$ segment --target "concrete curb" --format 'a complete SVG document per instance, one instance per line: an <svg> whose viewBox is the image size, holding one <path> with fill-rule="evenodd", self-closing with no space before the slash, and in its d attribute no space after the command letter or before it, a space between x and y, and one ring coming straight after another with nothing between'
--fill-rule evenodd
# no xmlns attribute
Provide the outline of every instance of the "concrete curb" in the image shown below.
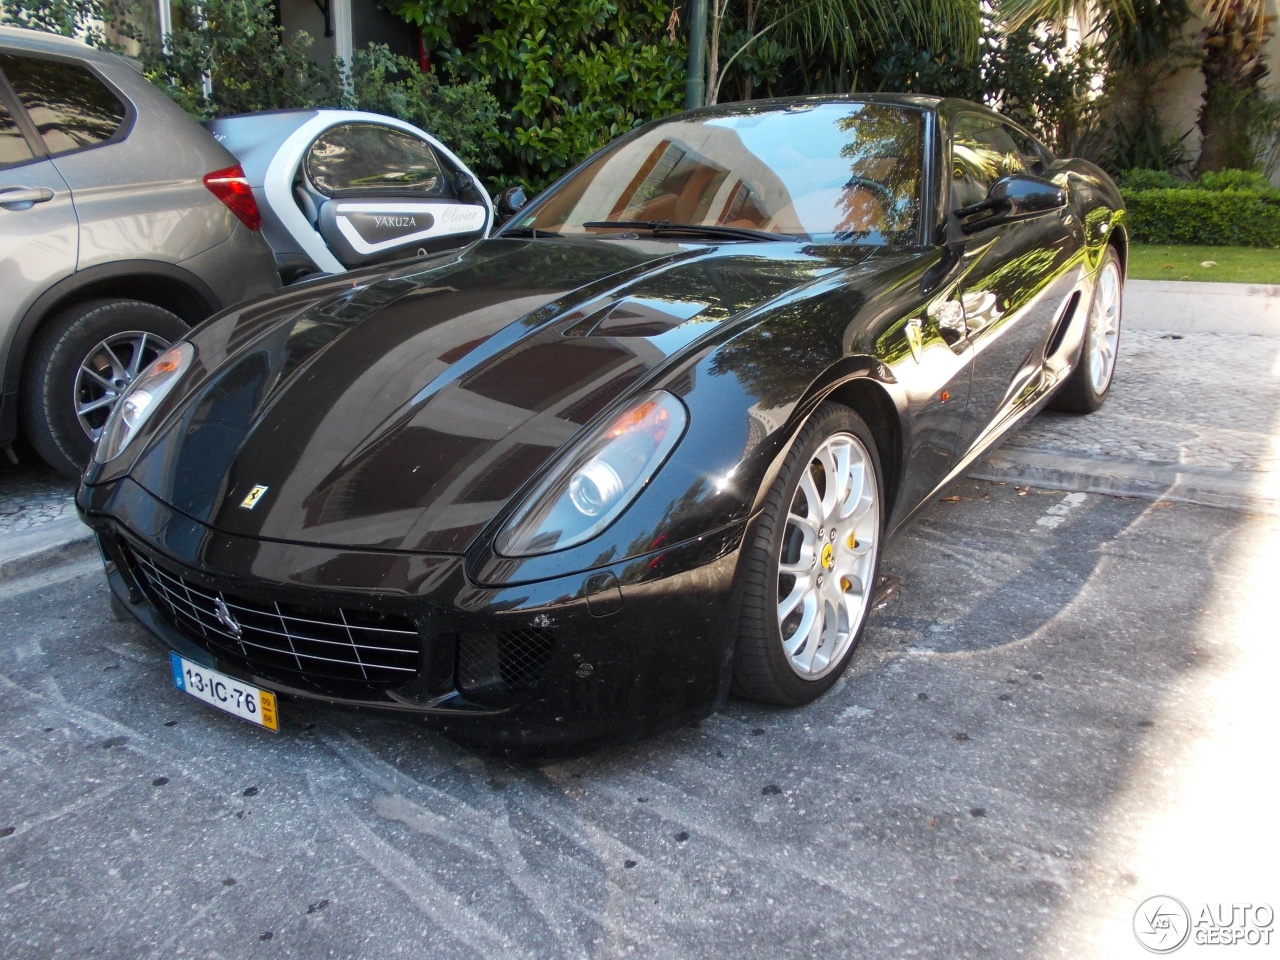
<svg viewBox="0 0 1280 960"><path fill-rule="evenodd" d="M80 559L93 555L96 549L92 532L77 516L72 515L20 532L6 533L0 546L0 582L27 575L68 561Z"/></svg>
<svg viewBox="0 0 1280 960"><path fill-rule="evenodd" d="M1174 464L1140 463L1030 449L999 449L969 473L970 478L1015 483L1047 489L1087 492L1131 497L1155 501L1174 501L1280 516L1280 477L1270 474L1249 475L1240 471Z"/></svg>
<svg viewBox="0 0 1280 960"><path fill-rule="evenodd" d="M1230 333L1280 338L1280 285L1271 285L1184 281L1159 281L1129 280L1125 286L1123 323L1131 329L1188 333Z"/></svg>

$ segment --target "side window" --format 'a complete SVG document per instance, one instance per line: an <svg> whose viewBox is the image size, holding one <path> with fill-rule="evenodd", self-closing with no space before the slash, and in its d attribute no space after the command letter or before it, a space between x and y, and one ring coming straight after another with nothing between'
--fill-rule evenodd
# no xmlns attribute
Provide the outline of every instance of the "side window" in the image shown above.
<svg viewBox="0 0 1280 960"><path fill-rule="evenodd" d="M27 162L31 160L33 156L21 132L4 102L0 100L0 168L6 167Z"/></svg>
<svg viewBox="0 0 1280 960"><path fill-rule="evenodd" d="M325 196L337 198L390 197L455 199L455 193L436 155L430 145L403 131L375 124L346 124L332 128L311 145L304 162L306 174L315 189Z"/></svg>
<svg viewBox="0 0 1280 960"><path fill-rule="evenodd" d="M1038 175L1044 169L1044 159L1039 146L1034 139L1020 130L1006 124L1005 129L1013 142L1028 172Z"/></svg>
<svg viewBox="0 0 1280 960"><path fill-rule="evenodd" d="M49 153L56 155L99 144L112 138L124 122L127 114L124 104L95 76L83 67L69 63L0 54L0 65L38 130Z"/></svg>
<svg viewBox="0 0 1280 960"><path fill-rule="evenodd" d="M1005 175L1028 172L1016 146L1005 127L996 120L972 114L963 114L955 122L952 141L952 210L979 202L987 197L991 184Z"/></svg>

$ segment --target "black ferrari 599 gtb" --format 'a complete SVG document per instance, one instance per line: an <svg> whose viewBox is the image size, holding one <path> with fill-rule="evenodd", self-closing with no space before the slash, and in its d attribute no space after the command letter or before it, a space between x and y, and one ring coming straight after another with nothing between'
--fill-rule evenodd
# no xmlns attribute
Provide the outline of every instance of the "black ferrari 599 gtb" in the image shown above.
<svg viewBox="0 0 1280 960"><path fill-rule="evenodd" d="M1127 248L1123 203L1112 181L1090 162L1057 158L1025 131L988 109L952 99L886 95L765 101L709 107L646 125L612 143L517 211L496 234L457 251L310 282L213 318L163 354L117 405L77 495L80 512L97 533L114 595L169 648L176 685L202 700L269 728L288 721L291 697L434 719L454 737L527 752L629 736L711 712L731 691L760 701L800 706L828 690L848 664L867 623L882 545L918 510L1044 404L1086 413L1103 404L1114 372Z"/></svg>

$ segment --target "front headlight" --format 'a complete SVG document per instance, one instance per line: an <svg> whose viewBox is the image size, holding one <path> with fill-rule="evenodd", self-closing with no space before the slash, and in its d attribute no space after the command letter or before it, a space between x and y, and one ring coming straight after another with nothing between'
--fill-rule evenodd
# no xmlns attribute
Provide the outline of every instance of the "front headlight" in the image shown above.
<svg viewBox="0 0 1280 960"><path fill-rule="evenodd" d="M683 434L688 418L683 403L670 393L658 391L638 399L579 444L571 456L560 462L524 501L496 539L497 552L508 557L536 556L580 544L600 533L627 508L666 459Z"/></svg>
<svg viewBox="0 0 1280 960"><path fill-rule="evenodd" d="M192 363L196 350L190 342L181 341L162 354L141 374L135 379L128 389L117 401L94 450L94 460L102 465L117 457L137 434L142 424L146 421Z"/></svg>

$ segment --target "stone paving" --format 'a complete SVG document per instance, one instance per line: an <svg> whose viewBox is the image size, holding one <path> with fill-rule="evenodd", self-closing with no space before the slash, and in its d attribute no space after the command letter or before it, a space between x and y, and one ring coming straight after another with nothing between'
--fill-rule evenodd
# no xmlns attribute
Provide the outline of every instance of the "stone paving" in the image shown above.
<svg viewBox="0 0 1280 960"><path fill-rule="evenodd" d="M20 463L15 465L0 454L0 537L29 531L75 514L73 499L76 482L63 477L43 464L32 451L26 448L18 448Z"/></svg>
<svg viewBox="0 0 1280 960"><path fill-rule="evenodd" d="M1123 333L1115 380L1106 405L1094 415L1082 416L1045 412L1023 427L1006 445L1006 450L1037 449L1082 456L1158 464L1175 464L1257 473L1280 470L1280 446L1273 438L1280 434L1280 339L1224 334L1170 334L1130 330Z"/></svg>
<svg viewBox="0 0 1280 960"><path fill-rule="evenodd" d="M1214 333L1165 333L1130 329L1123 334L1113 389L1104 408L1089 417L1043 412L970 473L977 478L1019 482L1043 488L1086 491L1181 501L1280 514L1280 338Z"/></svg>

